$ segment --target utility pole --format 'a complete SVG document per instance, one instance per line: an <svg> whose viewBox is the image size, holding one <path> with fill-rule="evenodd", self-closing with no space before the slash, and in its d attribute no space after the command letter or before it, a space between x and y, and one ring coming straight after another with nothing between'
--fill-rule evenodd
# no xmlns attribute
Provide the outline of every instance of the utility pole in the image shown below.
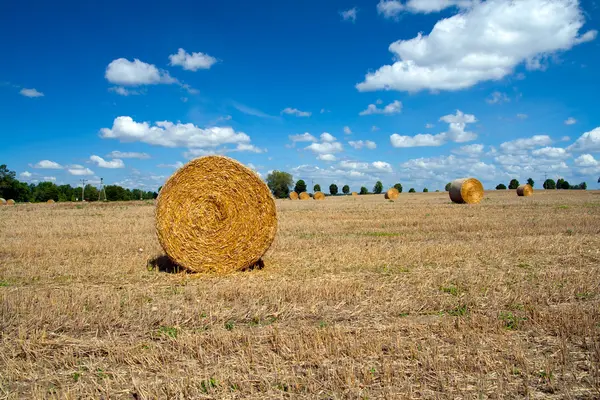
<svg viewBox="0 0 600 400"><path fill-rule="evenodd" d="M100 183L101 187L99 192L98 195L98 201L107 201L104 185L103 180L103 178L101 178L101 182Z"/></svg>
<svg viewBox="0 0 600 400"><path fill-rule="evenodd" d="M84 193L85 185L87 181L86 179L82 179L80 180L82 184L82 202L85 201L84 198Z"/></svg>

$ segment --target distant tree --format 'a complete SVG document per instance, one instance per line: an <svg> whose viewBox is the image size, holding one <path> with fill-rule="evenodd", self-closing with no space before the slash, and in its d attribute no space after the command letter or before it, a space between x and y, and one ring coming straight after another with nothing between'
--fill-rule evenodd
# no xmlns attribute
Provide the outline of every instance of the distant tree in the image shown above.
<svg viewBox="0 0 600 400"><path fill-rule="evenodd" d="M437 188L435 192L440 192L439 188L438 190Z"/></svg>
<svg viewBox="0 0 600 400"><path fill-rule="evenodd" d="M294 190L295 192L299 194L303 192L306 192L307 187L305 181L303 180L298 180L296 183Z"/></svg>
<svg viewBox="0 0 600 400"><path fill-rule="evenodd" d="M57 186L52 182L40 182L35 189L34 196L35 201L40 202L46 202L50 200L58 201L59 195L59 191Z"/></svg>
<svg viewBox="0 0 600 400"><path fill-rule="evenodd" d="M554 180L552 179L546 179L544 182L543 187L544 189L548 189L548 190L552 189L556 189L556 184Z"/></svg>
<svg viewBox="0 0 600 400"><path fill-rule="evenodd" d="M583 183L579 183L581 184L579 185L582 190L587 190L587 183L585 182L581 182Z"/></svg>
<svg viewBox="0 0 600 400"><path fill-rule="evenodd" d="M398 190L399 193L402 193L403 188L401 184L399 183L398 183L393 186L393 187Z"/></svg>
<svg viewBox="0 0 600 400"><path fill-rule="evenodd" d="M86 184L84 192L85 200L91 202L98 201L99 197L99 193L96 187L91 185L92 184ZM81 190L79 190L79 197L81 197Z"/></svg>
<svg viewBox="0 0 600 400"><path fill-rule="evenodd" d="M7 166L4 164L0 166L0 197L1 197L7 200L12 199L18 202L28 201L32 195L32 191L29 185L16 179L16 172L9 170Z"/></svg>
<svg viewBox="0 0 600 400"><path fill-rule="evenodd" d="M409 191L409 193L415 193L416 192L414 188L410 188Z"/></svg>
<svg viewBox="0 0 600 400"><path fill-rule="evenodd" d="M570 185L568 181L564 180L563 181L561 184L561 189L569 189L570 187Z"/></svg>
<svg viewBox="0 0 600 400"><path fill-rule="evenodd" d="M506 190L507 188L504 184L500 183L502 184L498 184L496 187L496 190Z"/></svg>
<svg viewBox="0 0 600 400"><path fill-rule="evenodd" d="M451 186L451 182L450 182L446 184L445 187L445 191L449 191Z"/></svg>
<svg viewBox="0 0 600 400"><path fill-rule="evenodd" d="M342 191L344 194L348 194L350 191L350 189L348 185L344 185L342 189Z"/></svg>
<svg viewBox="0 0 600 400"><path fill-rule="evenodd" d="M337 195L338 193L338 188L336 184L331 184L329 188L330 194L333 195Z"/></svg>
<svg viewBox="0 0 600 400"><path fill-rule="evenodd" d="M533 188L535 183L533 179L532 178L528 178L527 180L527 184L528 184Z"/></svg>
<svg viewBox="0 0 600 400"><path fill-rule="evenodd" d="M363 186L362 188L361 186L360 193L362 195L364 195L369 193L367 188Z"/></svg>
<svg viewBox="0 0 600 400"><path fill-rule="evenodd" d="M519 185L520 185L518 180L516 179L512 179L509 184L508 188L511 189L517 189Z"/></svg>
<svg viewBox="0 0 600 400"><path fill-rule="evenodd" d="M280 171L275 170L268 174L266 179L268 187L276 198L287 198L290 192L290 188L293 184L293 180L292 175L286 172ZM162 185L159 189L159 193L162 187Z"/></svg>
<svg viewBox="0 0 600 400"><path fill-rule="evenodd" d="M424 188L423 191L425 193L429 192L428 188Z"/></svg>
<svg viewBox="0 0 600 400"><path fill-rule="evenodd" d="M373 189L373 193L376 194L381 194L383 190L383 185L381 181L377 181Z"/></svg>
<svg viewBox="0 0 600 400"><path fill-rule="evenodd" d="M313 188L313 192L317 192L321 191L321 188L319 184L315 184Z"/></svg>
<svg viewBox="0 0 600 400"><path fill-rule="evenodd" d="M132 200L139 200L143 199L143 191L142 191L139 189L133 189L132 192Z"/></svg>
<svg viewBox="0 0 600 400"><path fill-rule="evenodd" d="M563 189L563 185L565 181L563 178L561 178L557 180L556 185L556 189Z"/></svg>

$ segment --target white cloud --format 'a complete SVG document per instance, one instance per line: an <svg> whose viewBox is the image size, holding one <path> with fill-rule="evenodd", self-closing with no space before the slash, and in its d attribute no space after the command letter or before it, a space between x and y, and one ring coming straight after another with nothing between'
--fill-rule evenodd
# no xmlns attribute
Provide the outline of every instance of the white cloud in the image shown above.
<svg viewBox="0 0 600 400"><path fill-rule="evenodd" d="M111 169L124 168L125 166L124 162L120 159L114 159L110 161L107 161L103 159L103 158L96 155L92 155L91 157L90 155L90 161L91 161L97 165L102 168L107 168Z"/></svg>
<svg viewBox="0 0 600 400"><path fill-rule="evenodd" d="M568 119L563 122L567 125L572 125L576 123L578 121L575 118L571 117L568 118Z"/></svg>
<svg viewBox="0 0 600 400"><path fill-rule="evenodd" d="M352 132L349 126L345 126L343 129L344 133L347 134L352 134Z"/></svg>
<svg viewBox="0 0 600 400"><path fill-rule="evenodd" d="M377 12L382 15L386 18L397 18L400 13L404 10L404 5L400 1L394 0L380 0L377 6Z"/></svg>
<svg viewBox="0 0 600 400"><path fill-rule="evenodd" d="M532 155L540 157L544 157L557 159L566 158L570 156L564 148L550 147L543 147L545 148L537 149L532 151Z"/></svg>
<svg viewBox="0 0 600 400"><path fill-rule="evenodd" d="M184 166L185 165L181 162L179 161L173 164L161 164L157 165L157 167L162 168L171 168L178 169Z"/></svg>
<svg viewBox="0 0 600 400"><path fill-rule="evenodd" d="M566 141L570 141L572 139L568 136L563 136L561 139L561 141L566 142Z"/></svg>
<svg viewBox="0 0 600 400"><path fill-rule="evenodd" d="M33 168L46 169L63 169L63 166L53 161L47 160L42 160L32 166Z"/></svg>
<svg viewBox="0 0 600 400"><path fill-rule="evenodd" d="M21 173L18 175L22 178L28 179L32 177L32 173L28 172L29 171L25 171Z"/></svg>
<svg viewBox="0 0 600 400"><path fill-rule="evenodd" d="M113 151L105 156L108 158L117 158L121 159L125 158L142 159L147 159L151 158L149 154L145 153L135 152L129 152Z"/></svg>
<svg viewBox="0 0 600 400"><path fill-rule="evenodd" d="M157 84L170 84L175 83L178 81L173 78L165 71L160 70L154 65L143 62L138 59L134 59L134 61L130 61L124 58L120 58L112 61L107 67L105 73L105 78L111 83L119 85L131 86Z"/></svg>
<svg viewBox="0 0 600 400"><path fill-rule="evenodd" d="M281 113L284 114L295 115L299 117L307 117L311 116L312 113L299 110L295 108L286 107Z"/></svg>
<svg viewBox="0 0 600 400"><path fill-rule="evenodd" d="M326 132L325 132L320 135L320 137L322 142L335 142L337 139L332 135Z"/></svg>
<svg viewBox="0 0 600 400"><path fill-rule="evenodd" d="M24 96L27 97L33 98L38 97L43 97L44 95L44 93L38 91L34 88L30 89L26 88L22 88L19 93Z"/></svg>
<svg viewBox="0 0 600 400"><path fill-rule="evenodd" d="M217 61L217 59L207 54L200 52L194 52L190 54L186 52L183 48L179 48L176 54L169 55L170 65L175 66L181 66L184 70L195 71L199 69L210 69Z"/></svg>
<svg viewBox="0 0 600 400"><path fill-rule="evenodd" d="M313 143L304 149L310 150L318 154L331 154L341 152L343 151L343 146L338 142L325 142L321 143Z"/></svg>
<svg viewBox="0 0 600 400"><path fill-rule="evenodd" d="M341 15L343 20L348 21L352 21L353 23L356 21L358 9L355 6L354 8L340 12L340 16Z"/></svg>
<svg viewBox="0 0 600 400"><path fill-rule="evenodd" d="M127 89L121 86L115 86L117 87L112 87L107 90L112 91L122 96L137 95L144 94L140 91L129 89Z"/></svg>
<svg viewBox="0 0 600 400"><path fill-rule="evenodd" d="M573 0L494 0L483 2L474 2L472 7L449 18L439 20L428 35L419 34L413 39L396 41L388 47L394 55L395 62L366 75L365 80L357 85L358 91L391 90L414 92L422 90L458 90L471 87L480 82L500 79L512 73L515 67L525 62L529 68L536 68L547 58L555 52L569 50L575 45L595 39L597 31L589 31L582 35L578 32L584 26L585 19L577 1Z"/></svg>
<svg viewBox="0 0 600 400"><path fill-rule="evenodd" d="M511 101L510 100L506 94L501 92L495 91L485 100L489 104L499 104L507 102Z"/></svg>
<svg viewBox="0 0 600 400"><path fill-rule="evenodd" d="M600 152L600 127L597 127L591 131L586 132L579 137L571 146L567 147L567 150L571 151L575 151Z"/></svg>
<svg viewBox="0 0 600 400"><path fill-rule="evenodd" d="M291 141L295 143L296 142L317 142L317 138L307 132L306 132L302 134L292 135L288 136Z"/></svg>
<svg viewBox="0 0 600 400"><path fill-rule="evenodd" d="M235 149L231 149L230 151L244 151L256 153L262 153L266 151L251 144L243 143L238 143Z"/></svg>
<svg viewBox="0 0 600 400"><path fill-rule="evenodd" d="M94 172L88 168L78 165L72 165L67 168L67 171L72 175L79 176L83 176L94 175Z"/></svg>
<svg viewBox="0 0 600 400"><path fill-rule="evenodd" d="M594 158L591 154L584 154L575 159L575 164L581 167L593 167L600 166L600 162Z"/></svg>
<svg viewBox="0 0 600 400"><path fill-rule="evenodd" d="M473 114L465 114L458 109L456 114L445 115L439 120L450 124L447 131L435 135L429 134L418 134L414 136L405 136L395 133L390 136L390 140L393 147L400 148L434 146L440 146L448 142L453 142L460 143L474 140L478 137L475 133L466 131L466 125L478 121Z"/></svg>
<svg viewBox="0 0 600 400"><path fill-rule="evenodd" d="M375 114L393 115L401 112L402 108L402 103L397 100L387 105L382 109L378 108L375 104L369 104L366 110L361 111L359 114L361 116Z"/></svg>
<svg viewBox="0 0 600 400"><path fill-rule="evenodd" d="M425 126L426 129L430 129L434 127L434 124L429 123L428 122Z"/></svg>
<svg viewBox="0 0 600 400"><path fill-rule="evenodd" d="M369 140L363 141L364 140L361 140L357 141L349 141L348 144L352 147L358 150L363 148L364 147L368 149L374 149L377 147L375 142Z"/></svg>
<svg viewBox="0 0 600 400"><path fill-rule="evenodd" d="M371 165L377 170L385 172L393 172L391 165L389 163L381 161L376 161L371 164Z"/></svg>
<svg viewBox="0 0 600 400"><path fill-rule="evenodd" d="M140 142L167 147L210 148L215 148L222 145L231 144L237 145L241 144L250 145L251 138L243 132L236 132L232 127L211 127L203 129L189 123L185 124L166 121L158 121L152 126L146 122L135 122L130 116L122 116L115 118L112 128L101 128L100 137L107 139L118 139L122 142ZM255 151L255 148L246 147L247 151ZM238 151L246 151L238 147Z"/></svg>
<svg viewBox="0 0 600 400"><path fill-rule="evenodd" d="M484 146L483 144L473 144L469 145L466 145L461 147L457 149L452 150L452 153L461 155L474 156L478 156L483 154Z"/></svg>
<svg viewBox="0 0 600 400"><path fill-rule="evenodd" d="M528 115L527 114L519 113L515 116L518 116L516 117L520 119L524 120L522 119L527 119L528 117Z"/></svg>
<svg viewBox="0 0 600 400"><path fill-rule="evenodd" d="M50 176L46 176L48 177L44 177L43 176L42 181L49 182L54 182L56 181L56 177Z"/></svg>
<svg viewBox="0 0 600 400"><path fill-rule="evenodd" d="M501 150L507 153L516 153L521 152L532 149L536 147L549 145L552 143L552 139L547 135L535 135L530 138L524 138L518 139L511 141L505 142L500 145Z"/></svg>
<svg viewBox="0 0 600 400"><path fill-rule="evenodd" d="M317 159L324 161L331 162L336 161L337 159L335 155L331 154L321 154L317 156Z"/></svg>
<svg viewBox="0 0 600 400"><path fill-rule="evenodd" d="M406 5L407 10L413 13L426 13L439 12L445 9L450 7L467 8L473 5L477 0L409 0Z"/></svg>

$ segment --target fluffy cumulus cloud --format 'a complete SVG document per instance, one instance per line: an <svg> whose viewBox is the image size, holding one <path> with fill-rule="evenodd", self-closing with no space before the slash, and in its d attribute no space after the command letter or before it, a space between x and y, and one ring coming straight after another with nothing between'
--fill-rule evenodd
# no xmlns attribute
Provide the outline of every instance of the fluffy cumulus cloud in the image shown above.
<svg viewBox="0 0 600 400"><path fill-rule="evenodd" d="M522 138L510 141L505 142L500 145L501 150L506 153L517 153L532 149L536 147L545 146L552 144L552 139L547 135L535 135L529 138Z"/></svg>
<svg viewBox="0 0 600 400"><path fill-rule="evenodd" d="M122 159L126 158L139 159L147 159L151 158L149 154L140 152L129 152L113 151L105 156L108 158L117 158Z"/></svg>
<svg viewBox="0 0 600 400"><path fill-rule="evenodd" d="M579 137L574 143L566 149L570 151L587 152L600 152L600 127L597 127L591 131L586 132Z"/></svg>
<svg viewBox="0 0 600 400"><path fill-rule="evenodd" d="M438 21L428 35L418 34L414 39L394 41L389 47L394 56L395 62L366 75L365 80L357 85L359 91L390 90L414 92L422 90L458 90L471 87L480 82L500 79L512 73L515 67L523 63L530 69L543 68L547 58L555 52L570 50L573 46L595 39L597 32L593 30L583 32L584 16L577 0L519 0L491 0L483 2L474 2L470 8L451 17ZM430 3L446 4L459 2L439 2ZM418 4L427 4L424 0Z"/></svg>
<svg viewBox="0 0 600 400"><path fill-rule="evenodd" d="M355 22L357 17L358 9L356 7L343 11L341 11L340 14L343 20L348 21Z"/></svg>
<svg viewBox="0 0 600 400"><path fill-rule="evenodd" d="M67 167L67 170L69 174L76 176L87 176L94 175L94 172L88 168L85 167L80 165L72 165Z"/></svg>
<svg viewBox="0 0 600 400"><path fill-rule="evenodd" d="M41 180L47 182L56 182L56 177L52 176L46 176L41 179Z"/></svg>
<svg viewBox="0 0 600 400"><path fill-rule="evenodd" d="M584 154L575 159L575 164L582 167L595 167L600 166L600 162L594 158L591 154Z"/></svg>
<svg viewBox="0 0 600 400"><path fill-rule="evenodd" d="M396 19L402 11L413 13L425 13L423 14L438 12L450 7L467 8L473 4L474 0L408 0L405 5L398 0L380 0L377 6L377 12L387 18Z"/></svg>
<svg viewBox="0 0 600 400"><path fill-rule="evenodd" d="M96 155L92 155L89 160L94 163L101 168L107 168L111 169L124 168L125 166L124 162L120 159L114 159L110 161L108 161Z"/></svg>
<svg viewBox="0 0 600 400"><path fill-rule="evenodd" d="M137 122L128 116L115 117L112 128L101 128L100 137L107 139L117 139L123 142L141 142L149 144L173 148L178 147L186 147L190 149L214 149L220 146L229 145L237 145L235 149L224 149L224 151L248 151L257 152L261 150L251 145L251 138L243 132L236 132L232 127L216 127L202 128L190 123L175 123L167 121L159 121L152 125L147 122Z"/></svg>
<svg viewBox="0 0 600 400"><path fill-rule="evenodd" d="M352 147L358 150L359 150L363 148L371 149L375 149L377 147L375 142L368 140L362 141L364 140L360 140L356 141L349 141L348 144Z"/></svg>
<svg viewBox="0 0 600 400"><path fill-rule="evenodd" d="M398 0L380 0L377 6L377 12L382 15L386 18L397 18L401 12L405 9L404 5Z"/></svg>
<svg viewBox="0 0 600 400"><path fill-rule="evenodd" d="M322 142L334 142L338 140L332 135L327 132L325 132L321 134L320 138Z"/></svg>
<svg viewBox="0 0 600 400"><path fill-rule="evenodd" d="M440 118L440 121L447 122L449 126L447 131L437 134L418 134L414 136L406 136L395 133L390 136L390 141L393 147L399 148L433 146L440 146L448 142L453 142L460 143L474 140L478 137L475 133L466 131L467 124L475 123L477 120L473 114L465 114L459 110L455 114L446 115Z"/></svg>
<svg viewBox="0 0 600 400"><path fill-rule="evenodd" d="M19 175L21 178L28 179L32 177L32 173L28 172L29 171L25 171L19 174Z"/></svg>
<svg viewBox="0 0 600 400"><path fill-rule="evenodd" d="M317 154L332 154L344 151L341 143L337 142L324 142L320 143L313 143L305 148Z"/></svg>
<svg viewBox="0 0 600 400"><path fill-rule="evenodd" d="M217 59L207 54L200 52L193 52L190 54L186 52L183 48L179 48L176 54L169 55L170 65L175 66L181 66L183 69L191 71L196 71L199 69L210 69L217 61Z"/></svg>
<svg viewBox="0 0 600 400"><path fill-rule="evenodd" d="M439 184L443 188L444 184L459 176L475 176L482 177L486 180L491 181L498 179L506 179L509 175L492 164L486 163L482 161L474 161L469 158L458 157L453 155L436 157L411 159L401 164L407 180L419 184L425 185Z"/></svg>
<svg viewBox="0 0 600 400"><path fill-rule="evenodd" d="M124 58L120 58L112 61L107 67L105 73L105 78L110 82L114 84L128 86L148 85L159 84L168 84L177 83L177 80L171 77L168 72L159 69L154 65L143 62L138 59L134 59L134 61L130 61Z"/></svg>
<svg viewBox="0 0 600 400"><path fill-rule="evenodd" d="M333 162L337 160L337 158L335 155L331 154L319 154L317 157L317 159L324 161L331 162Z"/></svg>
<svg viewBox="0 0 600 400"><path fill-rule="evenodd" d="M184 164L181 162L179 161L173 164L161 164L157 165L157 167L162 168L171 168L178 169L182 167L183 167Z"/></svg>
<svg viewBox="0 0 600 400"><path fill-rule="evenodd" d="M19 93L23 96L32 98L39 97L43 97L44 95L44 93L40 92L34 88L29 89L27 88L22 88Z"/></svg>
<svg viewBox="0 0 600 400"><path fill-rule="evenodd" d="M568 118L568 119L563 122L567 125L572 125L576 124L577 120L575 118L571 117Z"/></svg>
<svg viewBox="0 0 600 400"><path fill-rule="evenodd" d="M343 129L344 133L347 134L352 134L352 132L349 126L345 126Z"/></svg>
<svg viewBox="0 0 600 400"><path fill-rule="evenodd" d="M473 144L469 145L466 145L461 147L457 149L452 150L452 153L461 155L474 156L479 156L483 154L484 146L483 144Z"/></svg>
<svg viewBox="0 0 600 400"><path fill-rule="evenodd" d="M63 166L53 161L47 160L42 160L32 166L33 168L44 169L63 169Z"/></svg>
<svg viewBox="0 0 600 400"><path fill-rule="evenodd" d="M506 94L498 91L494 91L485 101L489 104L499 104L509 102L510 100Z"/></svg>
<svg viewBox="0 0 600 400"><path fill-rule="evenodd" d="M396 114L401 112L402 108L402 103L397 100L387 105L383 108L378 108L376 104L369 104L367 108L359 113L360 116L376 114L391 115Z"/></svg>
<svg viewBox="0 0 600 400"><path fill-rule="evenodd" d="M120 86L115 86L117 87L112 87L108 89L108 90L116 93L122 96L138 95L143 94L143 91L130 89Z"/></svg>
<svg viewBox="0 0 600 400"><path fill-rule="evenodd" d="M544 148L537 149L532 151L532 155L540 157L544 157L556 159L563 159L569 157L568 152L564 148L552 147L542 147Z"/></svg>
<svg viewBox="0 0 600 400"><path fill-rule="evenodd" d="M302 111L295 108L292 108L288 107L281 111L282 114L294 115L300 117L308 117L312 115L312 113L310 112Z"/></svg>
<svg viewBox="0 0 600 400"><path fill-rule="evenodd" d="M288 136L289 138L293 143L298 142L317 142L317 138L307 132L306 132L302 134L292 135Z"/></svg>

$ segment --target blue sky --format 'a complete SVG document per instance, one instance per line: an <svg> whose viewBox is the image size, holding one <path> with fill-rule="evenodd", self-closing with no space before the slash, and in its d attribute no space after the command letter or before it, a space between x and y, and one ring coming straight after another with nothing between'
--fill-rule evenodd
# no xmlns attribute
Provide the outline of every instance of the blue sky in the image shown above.
<svg viewBox="0 0 600 400"><path fill-rule="evenodd" d="M600 117L598 103L600 48L597 34L600 5L592 1L554 0L489 1L449 0L311 1L290 2L144 2L82 2L10 1L0 4L0 54L0 118L3 124L0 163L6 163L22 180L77 184L82 177L95 184L99 178L133 188L156 189L178 166L192 158L211 153L226 154L252 167L264 177L274 168L323 186L348 184L355 190L382 180L387 187L399 181L406 187L441 189L448 180L475 175L488 189L514 178L524 180L531 176L540 186L544 176L565 178L574 184L585 180L592 188L600 175Z"/></svg>

